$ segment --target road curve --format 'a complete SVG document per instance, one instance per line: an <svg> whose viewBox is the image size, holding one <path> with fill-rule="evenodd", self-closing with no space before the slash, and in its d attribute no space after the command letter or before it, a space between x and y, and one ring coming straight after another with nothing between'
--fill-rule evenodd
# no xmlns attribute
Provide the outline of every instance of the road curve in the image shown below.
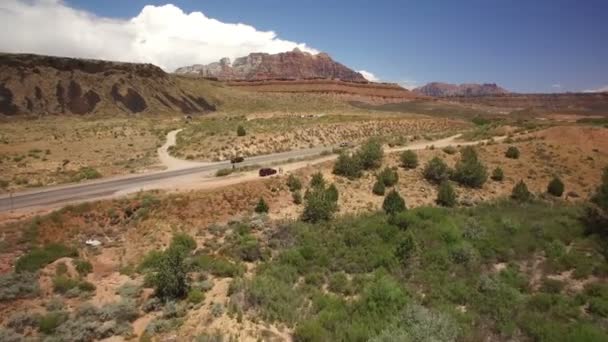
<svg viewBox="0 0 608 342"><path fill-rule="evenodd" d="M192 175L209 175L220 169L232 166L228 160L189 167L180 166L180 168L137 175L133 175L109 178L74 184L55 186L25 191L12 194L5 194L0 196L0 213L15 210L55 207L76 202L97 200L120 193L136 191L144 188L149 189L163 185L182 177ZM289 162L291 160L318 156L324 151L326 151L332 147L318 147L313 148L249 157L238 166L265 165ZM424 149L432 145L438 148L456 144L463 145L473 145L482 141L468 142L455 142L459 135L429 142L416 143L401 147L389 149L386 152L396 152L410 149L415 150ZM323 159L327 160L327 156Z"/></svg>

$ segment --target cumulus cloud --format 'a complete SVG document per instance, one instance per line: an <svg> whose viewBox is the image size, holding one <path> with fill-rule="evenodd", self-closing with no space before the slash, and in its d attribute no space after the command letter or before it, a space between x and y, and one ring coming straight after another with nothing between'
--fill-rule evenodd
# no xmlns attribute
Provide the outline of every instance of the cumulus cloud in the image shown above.
<svg viewBox="0 0 608 342"><path fill-rule="evenodd" d="M153 63L171 72L178 67L198 63L204 64L216 61L223 57L234 59L252 52L262 52L275 53L292 50L296 47L303 51L319 53L305 44L279 39L274 31L259 31L255 27L240 23L225 23L206 16L201 12L184 13L180 8L170 4L162 6L146 5L137 16L126 20L100 17L91 13L71 8L61 0L1 0L0 5L0 21L5 29L0 31L0 50L5 52L46 54L73 57L103 59L122 61Z"/></svg>
<svg viewBox="0 0 608 342"><path fill-rule="evenodd" d="M359 70L358 72L367 80L371 82L379 82L380 80L379 78L372 73L365 70Z"/></svg>
<svg viewBox="0 0 608 342"><path fill-rule="evenodd" d="M590 89L582 91L588 93L593 93L608 92L608 85L594 89Z"/></svg>

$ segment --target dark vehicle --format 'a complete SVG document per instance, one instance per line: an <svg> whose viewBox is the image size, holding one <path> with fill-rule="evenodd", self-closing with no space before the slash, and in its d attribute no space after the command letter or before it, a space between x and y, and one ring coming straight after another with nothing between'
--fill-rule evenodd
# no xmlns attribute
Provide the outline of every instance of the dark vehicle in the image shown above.
<svg viewBox="0 0 608 342"><path fill-rule="evenodd" d="M259 171L259 176L262 177L263 177L276 174L277 172L277 170L270 168L261 168Z"/></svg>
<svg viewBox="0 0 608 342"><path fill-rule="evenodd" d="M230 162L233 164L238 163L240 163L244 161L244 158L240 156L235 157L231 158Z"/></svg>

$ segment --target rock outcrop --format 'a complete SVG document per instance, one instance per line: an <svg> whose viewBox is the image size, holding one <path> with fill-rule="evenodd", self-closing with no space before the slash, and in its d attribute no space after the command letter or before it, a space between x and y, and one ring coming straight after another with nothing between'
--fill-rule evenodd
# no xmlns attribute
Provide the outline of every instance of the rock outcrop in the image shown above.
<svg viewBox="0 0 608 342"><path fill-rule="evenodd" d="M434 97L442 97L465 96L463 97L493 95L508 94L508 91L493 83L483 84L460 84L460 85L436 82L432 82L413 90L415 92L422 95Z"/></svg>
<svg viewBox="0 0 608 342"><path fill-rule="evenodd" d="M368 82L362 75L335 61L327 53L312 54L307 52L303 52L296 48L293 51L275 54L261 53L252 53L247 56L238 58L232 63L228 58L224 58L217 62L206 65L195 65L179 68L174 73L179 74L186 74L218 79L224 81L244 80L251 81L282 80L327 79L333 79L345 81L366 83Z"/></svg>
<svg viewBox="0 0 608 342"><path fill-rule="evenodd" d="M201 113L215 110L215 106L199 94L188 90L173 76L166 73L159 67L149 64L122 63L105 61L55 57L26 54L0 54L0 115L19 115L74 114L81 115L88 114L151 113L174 112L193 113Z"/></svg>

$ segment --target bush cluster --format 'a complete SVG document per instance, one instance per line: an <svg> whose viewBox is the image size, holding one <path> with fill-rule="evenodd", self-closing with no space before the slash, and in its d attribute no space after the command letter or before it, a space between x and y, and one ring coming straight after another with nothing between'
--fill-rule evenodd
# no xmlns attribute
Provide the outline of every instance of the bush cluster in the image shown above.
<svg viewBox="0 0 608 342"><path fill-rule="evenodd" d="M439 187L438 194L436 202L437 204L442 206L451 207L455 206L457 201L457 197L456 193L454 189L449 181L443 181Z"/></svg>
<svg viewBox="0 0 608 342"><path fill-rule="evenodd" d="M361 146L358 151L352 154L348 154L347 152L342 152L334 165L333 172L334 174L343 176L352 179L361 177L362 171L376 169L380 167L382 162L384 152L383 151L381 143L375 139L370 139Z"/></svg>
<svg viewBox="0 0 608 342"><path fill-rule="evenodd" d="M461 152L461 159L457 162L452 176L455 181L462 185L473 188L481 188L487 179L487 169L479 159L476 151L472 146L467 146Z"/></svg>
<svg viewBox="0 0 608 342"><path fill-rule="evenodd" d="M34 272L62 257L77 257L78 253L76 249L60 244L53 243L55 244L49 244L42 247L36 247L21 257L16 261L15 268L16 272Z"/></svg>
<svg viewBox="0 0 608 342"><path fill-rule="evenodd" d="M519 202L527 202L531 200L532 200L533 196L531 192L529 191L527 186L523 180L520 180L514 187L512 191L511 198Z"/></svg>
<svg viewBox="0 0 608 342"><path fill-rule="evenodd" d="M556 177L554 177L549 183L547 187L547 192L552 195L556 197L561 197L564 191L565 186L564 185L560 178Z"/></svg>
<svg viewBox="0 0 608 342"><path fill-rule="evenodd" d="M509 146L505 153L505 157L512 159L518 159L520 155L520 152L518 148L514 146Z"/></svg>
<svg viewBox="0 0 608 342"><path fill-rule="evenodd" d="M416 153L411 150L407 150L403 152L402 153L400 157L402 166L407 169L413 169L417 168L418 164L418 157Z"/></svg>
<svg viewBox="0 0 608 342"><path fill-rule="evenodd" d="M424 178L433 183L438 184L450 178L451 171L447 165L440 157L435 157L429 161L426 165L423 172Z"/></svg>
<svg viewBox="0 0 608 342"><path fill-rule="evenodd" d="M332 184L328 187L325 186L325 181L320 173L319 176L315 182L311 182L311 188L307 190L304 197L305 201L305 207L301 217L303 221L310 222L317 222L330 220L338 209L337 203L339 195L338 191L334 184Z"/></svg>
<svg viewBox="0 0 608 342"><path fill-rule="evenodd" d="M382 209L389 215L393 215L406 210L406 205L405 201L396 190L393 190L387 194L383 202Z"/></svg>
<svg viewBox="0 0 608 342"><path fill-rule="evenodd" d="M492 172L491 179L498 182L504 180L504 172L501 167L496 167Z"/></svg>
<svg viewBox="0 0 608 342"><path fill-rule="evenodd" d="M269 209L269 207L265 200L261 197L255 207L254 210L256 213L268 213Z"/></svg>

